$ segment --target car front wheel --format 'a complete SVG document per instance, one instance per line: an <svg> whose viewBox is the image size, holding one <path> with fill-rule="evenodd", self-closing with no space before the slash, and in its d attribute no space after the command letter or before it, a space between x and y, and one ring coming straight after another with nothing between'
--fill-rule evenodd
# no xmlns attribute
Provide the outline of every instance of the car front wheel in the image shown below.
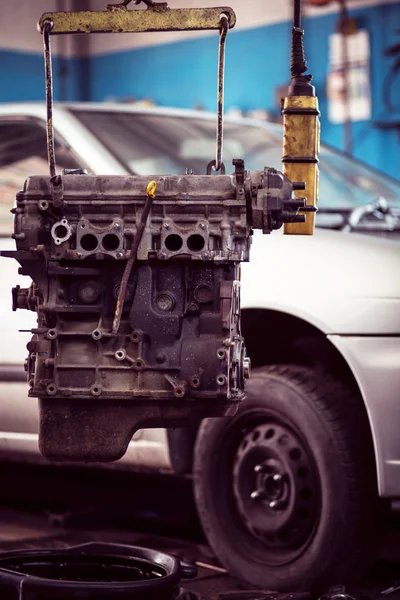
<svg viewBox="0 0 400 600"><path fill-rule="evenodd" d="M206 536L219 561L235 575L260 588L285 591L317 589L332 583L343 583L355 578L373 555L376 512L376 475L370 430L365 410L359 397L325 375L304 367L277 365L255 370L247 387L247 399L242 403L236 416L229 419L211 419L203 421L197 437L194 461L194 491L199 514Z"/></svg>

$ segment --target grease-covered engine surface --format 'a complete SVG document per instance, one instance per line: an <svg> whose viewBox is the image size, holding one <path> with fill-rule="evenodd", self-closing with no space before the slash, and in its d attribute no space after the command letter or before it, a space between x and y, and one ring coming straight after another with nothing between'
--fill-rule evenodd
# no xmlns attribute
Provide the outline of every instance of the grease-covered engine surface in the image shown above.
<svg viewBox="0 0 400 600"><path fill-rule="evenodd" d="M20 261L22 273L34 279L31 288L13 290L14 309L29 309L38 312L38 324L28 345L29 357L26 365L31 396L40 398L40 448L45 457L58 460L110 461L122 457L135 430L142 427L180 426L204 417L234 414L238 403L244 397L244 382L250 367L240 329L240 263L249 259L252 226L269 233L286 222L306 219L296 213L305 201L291 197L298 187L274 169L247 173L241 160L236 160L234 175L201 175L145 177L133 176L93 176L74 172L51 178L35 176L28 179L14 209L16 250L1 253Z"/></svg>

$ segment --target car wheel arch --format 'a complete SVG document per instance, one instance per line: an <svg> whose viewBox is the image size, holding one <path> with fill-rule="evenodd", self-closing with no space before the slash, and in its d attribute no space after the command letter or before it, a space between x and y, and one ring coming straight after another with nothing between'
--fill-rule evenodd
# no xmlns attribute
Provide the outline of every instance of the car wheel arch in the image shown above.
<svg viewBox="0 0 400 600"><path fill-rule="evenodd" d="M242 333L245 339L248 354L252 362L252 367L259 367L276 364L293 364L306 366L324 371L332 377L337 378L355 393L367 414L370 427L371 443L373 445L373 438L370 420L364 397L351 367L338 348L332 343L324 332L313 324L299 317L283 311L261 308L244 308L242 312ZM199 422L188 430L168 430L168 439L170 450L171 463L174 471L179 474L191 474L195 441L200 424ZM174 455L180 459L173 460ZM375 461L376 456L374 447Z"/></svg>
<svg viewBox="0 0 400 600"><path fill-rule="evenodd" d="M377 450L374 442L373 427L364 392L359 383L357 375L353 367L335 344L330 340L328 335L314 324L290 313L273 309L263 308L248 308L242 310L242 333L245 339L248 353L254 368L276 364L294 364L313 368L324 372L345 384L349 391L354 393L367 416L369 425L370 441L373 448L375 459L375 472L378 480L377 466L378 462ZM266 340L267 343L260 344L260 340Z"/></svg>

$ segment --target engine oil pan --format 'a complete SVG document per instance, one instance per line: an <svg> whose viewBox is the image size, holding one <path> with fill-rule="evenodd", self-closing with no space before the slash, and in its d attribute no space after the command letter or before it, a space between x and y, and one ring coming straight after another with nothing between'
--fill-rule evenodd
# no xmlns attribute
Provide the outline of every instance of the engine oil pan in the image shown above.
<svg viewBox="0 0 400 600"><path fill-rule="evenodd" d="M89 543L62 549L46 549L11 551L0 554L0 596L2 600L170 600L176 598L181 578L194 578L197 573L196 568L191 566L183 566L177 558L154 550L132 546L103 543Z"/></svg>

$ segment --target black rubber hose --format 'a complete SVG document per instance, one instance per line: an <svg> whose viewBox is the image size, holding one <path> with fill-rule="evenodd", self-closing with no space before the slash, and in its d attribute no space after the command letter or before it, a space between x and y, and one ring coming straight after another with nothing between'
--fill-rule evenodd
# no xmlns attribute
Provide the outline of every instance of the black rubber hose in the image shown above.
<svg viewBox="0 0 400 600"><path fill-rule="evenodd" d="M293 20L292 38L291 59L291 77L298 77L307 70L307 66L305 58L303 39L304 32L301 28L301 0L293 0L294 15Z"/></svg>
<svg viewBox="0 0 400 600"><path fill-rule="evenodd" d="M293 0L294 2L294 14L293 27L301 29L301 1L299 0Z"/></svg>
<svg viewBox="0 0 400 600"><path fill-rule="evenodd" d="M304 31L301 27L301 0L293 0L294 15L292 33L291 55L290 68L292 81L288 93L289 96L315 96L315 88L311 85L312 75L304 73L309 69L306 62L303 40Z"/></svg>

